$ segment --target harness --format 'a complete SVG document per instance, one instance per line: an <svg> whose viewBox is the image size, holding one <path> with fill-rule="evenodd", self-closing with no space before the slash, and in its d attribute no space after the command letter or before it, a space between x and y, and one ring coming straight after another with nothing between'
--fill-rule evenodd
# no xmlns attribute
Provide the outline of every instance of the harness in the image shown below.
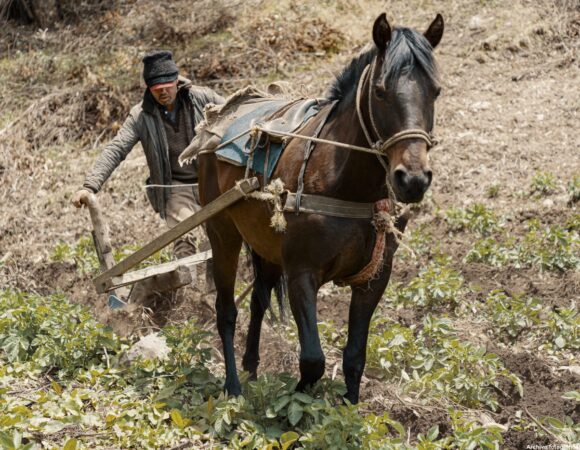
<svg viewBox="0 0 580 450"><path fill-rule="evenodd" d="M398 203L389 178L389 165L384 159L389 149L400 142L409 139L419 139L425 142L429 151L437 143L432 134L417 128L412 128L401 131L387 138L382 137L374 117L372 105L372 81L375 76L378 57L375 57L370 65L366 66L359 80L356 93L356 109L359 122L369 146L365 147L320 138L318 137L335 106L336 101L328 108L312 136L303 135L299 133L279 130L269 128L262 123L256 123L251 128L209 151L213 152L229 144L235 139L250 132L251 138L249 149L250 158L245 172L248 178L253 154L263 135L278 137L286 141L293 138L307 140L303 160L299 174L297 192L293 193L285 190L280 180L275 180L267 186L266 175L264 191L251 193L246 196L273 203L274 211L271 223L277 231L284 231L286 224L283 212L306 213L314 213L337 217L359 219L371 219L376 231L376 237L371 259L367 265L358 273L335 282L346 285L361 285L376 277L382 267L387 234L392 234L397 241L403 234L394 226L401 209ZM385 181L389 198L382 199L374 203L353 202L324 196L303 193L304 185L304 177L307 165L317 142L342 148L376 155L386 173ZM362 94L366 83L368 87L368 111L370 126L366 125L362 112ZM285 194L286 198L283 206L281 196Z"/></svg>

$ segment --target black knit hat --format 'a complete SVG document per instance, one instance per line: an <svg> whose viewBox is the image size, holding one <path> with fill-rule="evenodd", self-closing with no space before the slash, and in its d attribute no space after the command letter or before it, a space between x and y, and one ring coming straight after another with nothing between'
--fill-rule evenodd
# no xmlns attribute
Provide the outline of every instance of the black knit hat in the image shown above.
<svg viewBox="0 0 580 450"><path fill-rule="evenodd" d="M145 55L142 61L144 62L143 77L148 88L157 84L175 81L178 77L178 68L173 60L173 56L170 51L161 50L157 51L153 51Z"/></svg>

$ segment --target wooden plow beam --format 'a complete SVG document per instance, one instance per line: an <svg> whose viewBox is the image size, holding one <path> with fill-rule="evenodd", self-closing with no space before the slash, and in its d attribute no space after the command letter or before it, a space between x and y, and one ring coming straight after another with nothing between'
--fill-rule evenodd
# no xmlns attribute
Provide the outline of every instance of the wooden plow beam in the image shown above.
<svg viewBox="0 0 580 450"><path fill-rule="evenodd" d="M119 287L135 283L141 280L158 276L166 276L176 271L185 272L179 268L197 264L211 258L211 252L205 252L186 258L168 263L130 272L129 270L215 215L243 198L248 194L258 189L260 185L257 177L241 180L234 188L224 193L192 215L144 246L115 265L111 264L111 258L107 258L106 264L101 264L102 268L107 267L105 271L92 280L98 293L103 293L111 291ZM176 284L181 281L177 274Z"/></svg>

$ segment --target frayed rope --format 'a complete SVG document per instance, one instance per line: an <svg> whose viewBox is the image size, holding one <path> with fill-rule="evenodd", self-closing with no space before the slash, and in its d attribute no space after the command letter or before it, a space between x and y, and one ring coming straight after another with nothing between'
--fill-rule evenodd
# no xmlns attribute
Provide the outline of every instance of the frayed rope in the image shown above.
<svg viewBox="0 0 580 450"><path fill-rule="evenodd" d="M264 188L264 191L258 192L252 192L246 195L246 197L268 202L272 204L274 209L270 224L276 231L281 233L285 232L287 224L284 214L281 196L285 191L285 186L280 178L274 180Z"/></svg>

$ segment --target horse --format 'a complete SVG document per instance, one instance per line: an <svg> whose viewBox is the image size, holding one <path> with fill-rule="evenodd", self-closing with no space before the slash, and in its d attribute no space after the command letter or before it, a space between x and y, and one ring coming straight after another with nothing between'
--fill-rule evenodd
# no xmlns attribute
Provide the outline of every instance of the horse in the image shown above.
<svg viewBox="0 0 580 450"><path fill-rule="evenodd" d="M434 123L434 103L440 92L440 84L433 51L443 36L444 20L439 13L423 34L409 28L391 26L383 12L373 23L371 42L344 68L332 83L328 92L329 104L299 130L305 135L317 135L322 141L317 143L304 168L305 142L300 139L289 139L271 178L280 179L288 191L296 192L301 181L304 193L334 198L341 201L371 204L389 199L403 203L420 202L433 180L428 151L433 143L429 137ZM299 362L300 378L296 388L299 392L321 379L325 370L325 357L321 347L317 326L317 292L322 285L331 281L350 280L352 294L349 308L348 337L343 353L343 372L347 390L345 398L353 404L359 401L360 384L366 361L366 349L370 320L387 286L398 241L394 232L388 232L379 259L379 268L367 282L353 281L353 277L369 264L380 236L372 220L305 212L299 214L285 213L286 229L282 234L270 226L271 207L268 203L251 198L228 207L206 222L206 229L213 253L213 273L217 295L216 299L217 329L222 342L226 374L224 389L229 395L241 395L241 385L237 373L234 342L237 313L234 297L237 264L243 241L251 247L255 261L256 272L250 306L251 316L242 364L252 380L257 376L261 324L273 290L285 276L290 307L298 329L300 348ZM201 203L205 205L232 187L246 175L244 167L237 167L217 159L215 153L205 152L197 157ZM342 148L332 142L374 149L366 153ZM404 232L406 218L400 217L395 225Z"/></svg>

